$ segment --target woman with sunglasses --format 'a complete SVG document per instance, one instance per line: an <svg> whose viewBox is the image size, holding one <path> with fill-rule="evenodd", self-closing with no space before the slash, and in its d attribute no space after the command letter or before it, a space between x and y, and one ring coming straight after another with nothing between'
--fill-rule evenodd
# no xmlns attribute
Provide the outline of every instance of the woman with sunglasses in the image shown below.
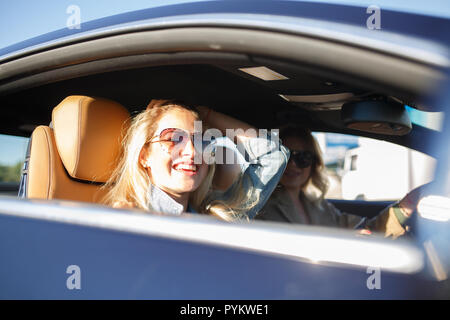
<svg viewBox="0 0 450 320"><path fill-rule="evenodd" d="M290 158L285 171L281 179L279 184L264 208L255 219L281 221L304 224L321 225L338 225L346 222L336 219L339 215L336 208L325 200L324 201L323 197L327 189L327 178L323 171L324 166L320 151L319 145L308 130L300 127L288 127L280 129L280 137L283 143L290 151ZM315 197L311 191L315 189L320 195Z"/></svg>
<svg viewBox="0 0 450 320"><path fill-rule="evenodd" d="M335 227L356 228L362 233L370 233L369 229L395 238L404 234L408 228L406 226L411 215L415 210L420 197L428 193L429 185L425 185L413 190L401 200L386 208L371 220L364 219L359 216L345 213L340 211L324 198L328 185L328 180L324 171L324 166L319 145L309 130L299 127L289 126L280 130L280 137L283 143L290 151L291 156L279 184L265 206L255 219Z"/></svg>
<svg viewBox="0 0 450 320"><path fill-rule="evenodd" d="M258 137L247 134L253 129L247 124L205 107L192 108L181 103L167 100L152 100L146 110L134 117L124 139L122 156L119 165L106 185L109 190L104 202L117 208L132 207L158 212L178 215L184 212L212 214L225 220L250 219L260 210L277 184L289 157L289 151L279 144L278 137L270 136ZM228 166L227 173L220 176L226 178L213 184L216 166L211 159L215 156L216 144L221 139L223 147L233 149L240 162L234 165ZM203 133L194 121L203 120L202 127L214 128L226 137L216 139L202 139ZM224 135L234 132L233 142ZM239 156L239 150L244 153Z"/></svg>

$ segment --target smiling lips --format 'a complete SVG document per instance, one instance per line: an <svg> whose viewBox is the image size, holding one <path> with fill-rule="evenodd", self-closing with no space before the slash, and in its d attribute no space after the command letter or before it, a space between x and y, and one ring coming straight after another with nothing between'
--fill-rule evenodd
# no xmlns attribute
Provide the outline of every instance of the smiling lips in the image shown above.
<svg viewBox="0 0 450 320"><path fill-rule="evenodd" d="M197 173L198 167L192 162L180 162L175 164L171 167L175 170L179 172L181 172L187 175L194 175Z"/></svg>

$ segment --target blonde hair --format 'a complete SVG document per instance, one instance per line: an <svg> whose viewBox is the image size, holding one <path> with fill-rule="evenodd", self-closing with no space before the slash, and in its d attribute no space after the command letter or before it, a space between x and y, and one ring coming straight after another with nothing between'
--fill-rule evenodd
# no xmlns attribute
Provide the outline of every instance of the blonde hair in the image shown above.
<svg viewBox="0 0 450 320"><path fill-rule="evenodd" d="M140 156L143 149L154 135L159 121L166 112L176 109L191 112L196 119L200 119L198 113L195 109L181 103L170 100L152 100L145 110L136 115L132 120L122 142L122 148L119 163L110 178L104 186L108 191L103 201L106 205L112 205L117 202L132 202L138 209L153 210L149 207L148 196L152 185L151 180L146 170L140 162ZM244 199L249 193L242 192L242 178L234 185L233 196L226 201L213 200L213 194L217 195L218 191L212 193L212 183L215 171L215 163L208 166L208 173L198 188L190 194L189 202L195 210L201 213L211 214L224 220L229 221L245 218L244 211L249 208Z"/></svg>
<svg viewBox="0 0 450 320"><path fill-rule="evenodd" d="M312 162L310 175L306 183L302 187L302 191L310 197L313 197L315 188L318 192L318 195L312 200L316 200L319 202L324 198L329 186L329 181L327 177L320 147L316 140L311 133L311 131L305 128L293 126L287 126L280 129L280 136L281 140L291 137L298 138L304 142L306 150L312 152L314 157L313 164Z"/></svg>

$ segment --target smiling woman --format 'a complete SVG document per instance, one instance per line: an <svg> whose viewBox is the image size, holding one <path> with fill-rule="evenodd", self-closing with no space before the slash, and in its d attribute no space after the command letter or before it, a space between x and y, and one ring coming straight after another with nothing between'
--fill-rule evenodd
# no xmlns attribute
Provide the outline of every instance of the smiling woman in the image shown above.
<svg viewBox="0 0 450 320"><path fill-rule="evenodd" d="M162 213L177 214L184 212L211 214L227 221L253 218L266 201L276 185L286 165L289 154L286 148L280 145L277 137L264 138L251 136L252 129L249 125L225 115L211 110L205 107L199 107L200 112L189 106L169 100L152 100L146 109L135 117L124 140L123 153L120 163L105 187L111 188L104 201L115 208L135 207ZM218 128L222 133L230 134L230 129L240 129L241 134L236 134L237 145L243 147L248 162L239 164L239 169L228 177L229 183L226 191L212 188L216 164L206 164L203 155L198 162L198 153L202 154L203 150L197 150L190 136L203 133L195 131L195 122L201 119L207 120L206 126ZM234 147L235 152L239 152L238 148Z"/></svg>
<svg viewBox="0 0 450 320"><path fill-rule="evenodd" d="M317 142L308 130L300 127L287 126L281 129L280 135L291 154L287 167L281 179L280 184L265 206L255 219L314 225L361 229L360 234L369 234L373 231L384 233L386 237L390 236L396 238L405 234L410 228L412 214L416 209L420 196L426 195L431 186L424 185L414 189L400 200L385 208L377 215L369 220L353 214L341 211L328 201L324 197L328 188L328 180L325 173L325 168L320 148ZM310 189L316 189L319 194L315 194Z"/></svg>

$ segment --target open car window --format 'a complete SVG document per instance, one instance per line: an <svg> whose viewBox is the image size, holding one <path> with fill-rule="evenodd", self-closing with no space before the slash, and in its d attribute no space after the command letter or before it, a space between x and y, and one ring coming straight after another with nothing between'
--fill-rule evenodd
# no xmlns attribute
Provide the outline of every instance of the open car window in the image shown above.
<svg viewBox="0 0 450 320"><path fill-rule="evenodd" d="M22 170L29 138L10 135L2 135L0 137L0 195L17 196Z"/></svg>

